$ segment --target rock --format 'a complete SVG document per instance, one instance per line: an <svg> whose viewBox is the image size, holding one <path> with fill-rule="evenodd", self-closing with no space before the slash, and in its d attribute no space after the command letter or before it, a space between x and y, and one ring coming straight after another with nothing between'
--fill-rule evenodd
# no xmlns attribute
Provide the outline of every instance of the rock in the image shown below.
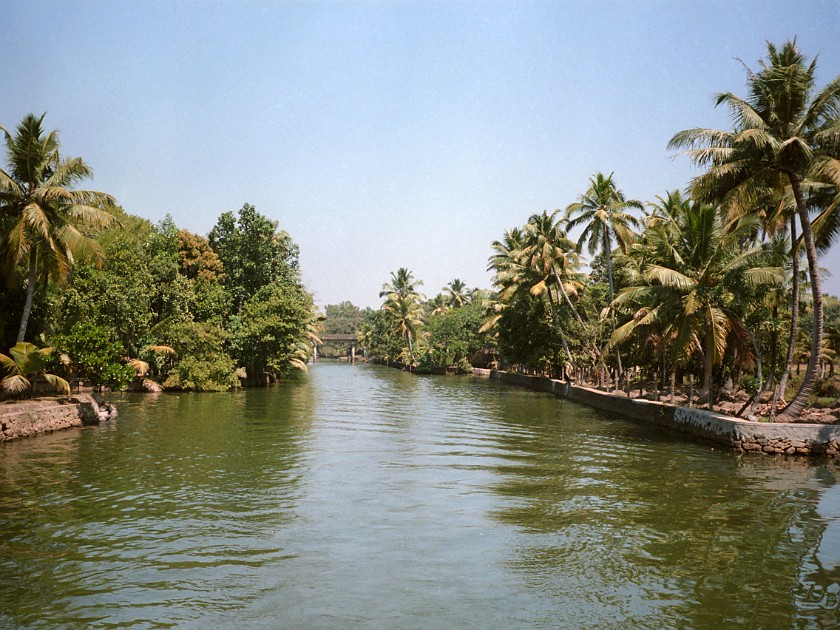
<svg viewBox="0 0 840 630"><path fill-rule="evenodd" d="M762 447L758 444L753 442L745 442L742 444L742 448L746 451L760 451Z"/></svg>
<svg viewBox="0 0 840 630"><path fill-rule="evenodd" d="M774 453L775 451L774 447L773 447L768 444L766 444L761 446L761 450L766 453ZM759 440L760 444L761 440Z"/></svg>
<svg viewBox="0 0 840 630"><path fill-rule="evenodd" d="M794 454L796 451L796 449L792 446L790 446L784 450L785 454L790 455Z"/></svg>

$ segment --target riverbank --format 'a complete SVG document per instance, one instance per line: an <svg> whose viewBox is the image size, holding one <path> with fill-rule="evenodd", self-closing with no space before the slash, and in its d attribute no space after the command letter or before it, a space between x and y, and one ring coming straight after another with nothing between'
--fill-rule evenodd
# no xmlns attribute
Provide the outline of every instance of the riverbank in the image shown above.
<svg viewBox="0 0 840 630"><path fill-rule="evenodd" d="M117 410L115 406L97 399L93 394L78 394L71 397L46 398L18 401L7 401L0 403L0 442L37 435L70 428L100 424L100 422L116 418Z"/></svg>
<svg viewBox="0 0 840 630"><path fill-rule="evenodd" d="M487 369L473 369L473 375L552 394L556 396L608 412L615 413L643 423L661 426L691 438L705 440L724 445L737 451L799 456L822 455L833 457L840 455L840 425L754 422L694 408L681 407L657 401L628 398L554 379Z"/></svg>

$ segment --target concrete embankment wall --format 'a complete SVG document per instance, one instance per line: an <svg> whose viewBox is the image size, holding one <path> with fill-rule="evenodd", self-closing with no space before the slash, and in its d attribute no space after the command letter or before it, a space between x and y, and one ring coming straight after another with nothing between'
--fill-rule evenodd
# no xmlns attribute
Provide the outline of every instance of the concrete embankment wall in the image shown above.
<svg viewBox="0 0 840 630"><path fill-rule="evenodd" d="M840 425L773 423L752 422L699 409L679 407L660 402L629 398L545 377L539 377L493 370L483 370L475 369L474 375L553 394L560 397L611 413L622 415L640 422L664 427L684 435L723 444L739 451L750 451L774 454L800 455L823 454L833 457L840 455Z"/></svg>
<svg viewBox="0 0 840 630"><path fill-rule="evenodd" d="M116 408L109 404L100 402L91 394L80 394L69 398L44 399L20 401L8 401L0 404L0 442L75 427L97 424L101 421L116 417L117 413Z"/></svg>

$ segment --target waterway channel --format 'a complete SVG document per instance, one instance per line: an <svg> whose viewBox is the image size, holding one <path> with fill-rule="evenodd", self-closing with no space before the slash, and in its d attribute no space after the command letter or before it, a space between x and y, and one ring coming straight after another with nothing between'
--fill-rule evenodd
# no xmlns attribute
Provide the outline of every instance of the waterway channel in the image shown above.
<svg viewBox="0 0 840 630"><path fill-rule="evenodd" d="M739 456L709 445L688 443L657 430L541 394L469 377L420 377L381 367L322 363L281 387L220 394L115 395L121 414L115 422L0 445L0 627L544 628L579 627L835 627L840 621L840 465L826 460Z"/></svg>

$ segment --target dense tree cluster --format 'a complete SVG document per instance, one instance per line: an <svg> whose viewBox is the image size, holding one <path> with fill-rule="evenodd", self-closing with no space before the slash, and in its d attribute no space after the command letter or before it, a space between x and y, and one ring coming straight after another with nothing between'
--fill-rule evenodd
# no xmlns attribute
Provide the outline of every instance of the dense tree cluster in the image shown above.
<svg viewBox="0 0 840 630"><path fill-rule="evenodd" d="M299 278L298 248L289 235L247 203L237 212L223 212L207 238L176 227L170 216L156 225L123 211L108 194L74 189L73 185L91 174L82 159L60 157L57 133L42 130L43 117L27 116L13 133L5 130L9 169L0 171L0 232L4 281L0 291L5 308L0 315L0 342L5 349L26 338L41 347L53 347L51 372L94 385L122 388L134 383L149 389L224 390L242 383L261 384L274 381L293 367L304 367L310 353L314 304Z"/></svg>

